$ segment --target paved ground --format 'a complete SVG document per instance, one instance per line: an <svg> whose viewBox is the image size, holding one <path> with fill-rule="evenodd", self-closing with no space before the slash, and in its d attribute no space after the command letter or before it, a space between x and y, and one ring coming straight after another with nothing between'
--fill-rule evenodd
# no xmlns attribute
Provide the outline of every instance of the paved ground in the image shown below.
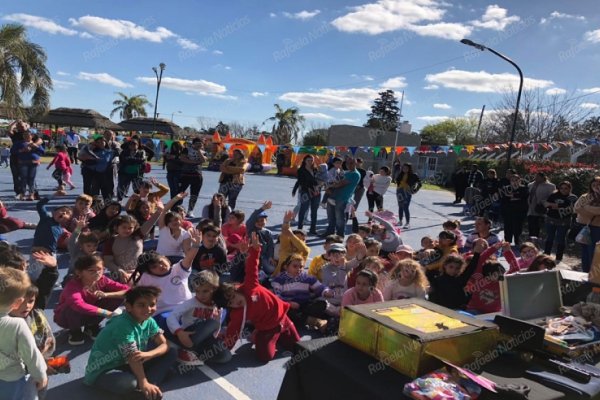
<svg viewBox="0 0 600 400"><path fill-rule="evenodd" d="M266 365L261 365L254 359L249 343L236 348L233 360L228 364L210 368L205 366L173 378L164 385L166 399L185 399L200 395L208 399L275 399L285 372L284 364L290 358L282 355ZM402 233L403 242L419 249L420 238L425 235L438 235L443 220L461 218L462 207L450 204L454 197L450 192L421 190L413 199L411 229ZM273 200L273 207L269 212L269 225L277 231L281 223L284 211L293 208L297 201L290 196L295 180L285 177L250 175L238 201L238 207L248 214L267 200ZM66 343L67 335L62 333L58 327L54 326L58 339L57 354L68 354L73 369L70 374L53 376L50 380L49 400L69 398L93 400L110 398L103 394L87 389L81 382L91 343L73 348ZM0 197L6 205L10 215L22 218L30 222L38 222L33 202L15 202L12 190L12 180L9 169L0 168ZM200 213L201 206L208 203L211 196L217 189L217 173L205 171L204 184L196 210L196 216ZM5 235L8 240L19 245L25 254L29 254L33 231L21 230ZM38 185L42 195L49 194L56 183L42 165L39 171ZM309 243L313 256L322 253L322 240L310 238ZM391 190L385 198L385 207L391 210L398 210L394 196ZM155 168L149 175L166 183L165 172ZM72 204L76 194L55 200L51 204ZM366 199L359 206L359 221L365 221ZM68 255L62 254L59 258L62 280ZM74 176L74 183L81 189L81 176L76 166ZM326 224L325 211L320 209L320 229L324 230ZM472 224L472 220L466 220L462 226L468 230ZM50 308L46 313L50 321L53 313ZM54 294L54 301L58 295L58 289Z"/></svg>

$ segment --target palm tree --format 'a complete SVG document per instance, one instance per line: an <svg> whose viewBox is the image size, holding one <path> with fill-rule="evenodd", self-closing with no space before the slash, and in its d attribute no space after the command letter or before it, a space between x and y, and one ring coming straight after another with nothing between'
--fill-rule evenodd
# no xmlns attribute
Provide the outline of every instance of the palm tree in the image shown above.
<svg viewBox="0 0 600 400"><path fill-rule="evenodd" d="M267 119L267 121L275 121L272 130L273 136L278 144L286 144L292 142L290 141L297 142L299 132L304 123L305 119L300 113L299 108L294 107L283 110L278 104L274 104L276 111L275 115Z"/></svg>
<svg viewBox="0 0 600 400"><path fill-rule="evenodd" d="M116 92L121 97L112 102L115 107L111 112L110 117L113 117L114 114L119 113L120 119L125 120L140 116L145 117L147 114L145 108L147 106L152 106L147 99L145 95L138 95L128 96L121 92Z"/></svg>
<svg viewBox="0 0 600 400"><path fill-rule="evenodd" d="M8 24L0 27L0 99L11 112L13 117L22 116L24 103L22 96L26 94L32 94L30 99L32 114L43 114L49 109L50 93L53 87L49 71L46 67L47 55L42 47L27 40L26 29L22 25L14 24Z"/></svg>

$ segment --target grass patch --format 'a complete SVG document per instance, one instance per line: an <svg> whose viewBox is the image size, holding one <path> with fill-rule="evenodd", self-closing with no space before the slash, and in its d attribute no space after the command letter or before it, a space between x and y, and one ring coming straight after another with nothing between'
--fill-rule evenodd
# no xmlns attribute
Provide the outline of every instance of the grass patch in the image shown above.
<svg viewBox="0 0 600 400"><path fill-rule="evenodd" d="M444 187L429 183L423 183L422 189L430 190L445 191L450 191L450 190Z"/></svg>

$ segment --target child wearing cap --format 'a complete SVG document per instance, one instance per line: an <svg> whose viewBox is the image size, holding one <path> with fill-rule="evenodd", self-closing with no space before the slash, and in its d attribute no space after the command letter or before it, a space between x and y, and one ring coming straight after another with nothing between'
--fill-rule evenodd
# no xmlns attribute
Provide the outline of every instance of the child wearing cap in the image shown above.
<svg viewBox="0 0 600 400"><path fill-rule="evenodd" d="M315 257L312 260L309 267L308 274L314 276L320 281L322 281L322 269L329 261L327 254L331 246L336 243L339 244L343 244L343 238L338 235L333 234L329 235L325 238L325 242L323 246L325 250L325 254L322 254Z"/></svg>
<svg viewBox="0 0 600 400"><path fill-rule="evenodd" d="M346 248L341 244L335 243L330 246L327 254L329 261L322 269L322 279L321 281L326 288L322 293L321 298L326 301L323 311L324 317L335 317L339 318L342 298L344 293L347 288L347 275L349 271L345 258L346 252Z"/></svg>
<svg viewBox="0 0 600 400"><path fill-rule="evenodd" d="M274 258L274 251L275 247L274 242L274 235L266 226L268 216L265 211L272 207L272 201L265 201L262 206L251 214L246 223L247 234L249 238L253 232L256 232L262 249L260 253L259 268L266 276L272 275L275 270L276 264Z"/></svg>

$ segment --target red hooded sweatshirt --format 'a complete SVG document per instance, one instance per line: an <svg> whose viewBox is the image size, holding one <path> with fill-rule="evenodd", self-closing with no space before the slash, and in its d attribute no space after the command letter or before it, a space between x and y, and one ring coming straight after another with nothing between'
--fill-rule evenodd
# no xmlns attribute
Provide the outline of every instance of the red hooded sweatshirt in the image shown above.
<svg viewBox="0 0 600 400"><path fill-rule="evenodd" d="M289 303L283 301L273 293L260 284L258 278L260 250L249 248L245 266L245 279L238 289L244 296L246 300L246 307L230 309L230 321L227 327L225 343L229 348L233 348L239 337L245 321L251 321L258 331L272 329L279 325L290 307Z"/></svg>

